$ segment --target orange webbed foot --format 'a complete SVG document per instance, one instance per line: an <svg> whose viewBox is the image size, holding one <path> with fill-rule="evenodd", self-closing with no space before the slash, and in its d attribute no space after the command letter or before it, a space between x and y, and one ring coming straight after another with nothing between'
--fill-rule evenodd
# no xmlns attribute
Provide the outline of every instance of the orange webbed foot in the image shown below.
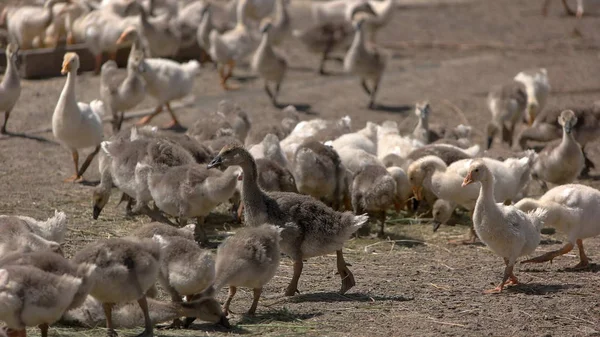
<svg viewBox="0 0 600 337"><path fill-rule="evenodd" d="M64 179L64 183L65 182L79 183L83 181L83 177L76 174L74 174L74 175L68 178Z"/></svg>

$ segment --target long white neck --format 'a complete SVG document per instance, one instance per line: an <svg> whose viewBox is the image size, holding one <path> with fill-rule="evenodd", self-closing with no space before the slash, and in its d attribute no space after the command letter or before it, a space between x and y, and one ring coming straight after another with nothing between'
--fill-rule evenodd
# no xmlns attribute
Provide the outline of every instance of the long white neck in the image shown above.
<svg viewBox="0 0 600 337"><path fill-rule="evenodd" d="M76 81L77 75L77 69L72 69L68 71L66 83L64 87L59 98L55 111L55 115L62 116L67 116L71 117L76 115L78 116L79 109L77 104L75 90Z"/></svg>
<svg viewBox="0 0 600 337"><path fill-rule="evenodd" d="M7 67L3 78L0 86L5 88L8 87L18 86L20 83L20 78L17 71L16 66L14 62L13 57L11 57L10 52L6 54L7 63Z"/></svg>
<svg viewBox="0 0 600 337"><path fill-rule="evenodd" d="M240 0L236 8L237 24L238 25L247 26L246 12L248 4L248 0Z"/></svg>

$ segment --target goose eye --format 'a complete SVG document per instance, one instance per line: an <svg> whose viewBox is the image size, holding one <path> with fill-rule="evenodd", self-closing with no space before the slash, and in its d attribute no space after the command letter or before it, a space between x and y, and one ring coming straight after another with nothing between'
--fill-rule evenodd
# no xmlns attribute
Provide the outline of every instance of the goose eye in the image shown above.
<svg viewBox="0 0 600 337"><path fill-rule="evenodd" d="M475 172L479 172L479 169L475 169Z"/></svg>

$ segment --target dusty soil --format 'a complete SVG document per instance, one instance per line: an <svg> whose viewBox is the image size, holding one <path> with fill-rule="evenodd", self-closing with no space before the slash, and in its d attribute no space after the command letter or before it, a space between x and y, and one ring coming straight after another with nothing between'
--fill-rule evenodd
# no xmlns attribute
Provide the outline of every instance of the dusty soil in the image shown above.
<svg viewBox="0 0 600 337"><path fill-rule="evenodd" d="M589 271L569 272L566 268L579 262L575 253L556 259L554 264L518 266L516 274L523 283L497 295L483 295L482 291L498 283L502 277L503 261L481 245L453 246L447 241L466 235L470 220L463 215L457 227L444 227L434 235L426 219L405 218L398 214L389 220L386 231L389 241L363 239L349 241L344 251L358 284L345 295L337 295L340 282L335 272L334 255L311 259L306 263L300 283L301 294L289 299L282 296L292 274L291 260L283 259L277 276L267 285L256 317L233 316L234 330L225 332L208 324L194 325L192 331L157 331L158 336L221 335L225 334L386 336L393 335L437 336L441 335L600 336L599 266L595 263ZM411 107L417 100L430 99L434 110L430 122L451 126L466 122L475 126L475 140L483 144L483 125L489 117L485 104L485 94L492 85L507 81L523 69L542 66L548 69L553 89L548 106L564 106L592 103L598 96L600 38L597 33L599 7L592 2L586 8L588 15L579 21L564 15L559 1L554 1L547 18L540 16L541 1L524 0L436 1L409 2L399 1L393 22L379 34L380 43L389 48L393 55L377 100L380 105L376 111L366 110L367 99L355 78L343 75L339 64L330 64L331 76L316 76L317 59L292 40L285 47L292 69L284 85L280 101L304 108L303 119L351 116L354 128L361 128L367 120L378 122L390 119L402 122L413 115ZM14 136L0 138L0 212L46 218L58 209L68 213L70 228L65 246L68 256L85 244L96 239L123 235L149 219L124 217L124 207L116 207L118 196L116 191L98 221L91 220L91 185L99 179L96 161L86 175L91 184L62 183L73 171L70 153L54 141L50 130L51 116L65 78L24 82L21 98L8 125ZM241 90L224 93L218 85L217 73L208 66L196 80L192 105L176 109L184 125L190 125L224 98L233 99L246 109L255 123L279 116L262 90L262 83L242 67L236 71ZM86 73L78 79L78 100L87 101L98 98L99 78ZM211 240L217 240L236 230L223 208L208 219L214 230ZM104 329L86 330L57 326L51 329L51 336L104 336ZM243 313L250 306L251 292L239 291L233 305L233 312ZM545 237L538 253L560 248L565 237L559 234ZM296 25L305 22L307 3L295 0L293 13ZM600 241L591 238L584 243L593 262L600 259ZM593 160L600 164L597 143L587 148ZM580 182L600 188L600 183L593 179ZM156 120L157 126L167 121L164 116ZM141 109L153 107L149 98ZM122 335L132 335L140 331L124 331Z"/></svg>

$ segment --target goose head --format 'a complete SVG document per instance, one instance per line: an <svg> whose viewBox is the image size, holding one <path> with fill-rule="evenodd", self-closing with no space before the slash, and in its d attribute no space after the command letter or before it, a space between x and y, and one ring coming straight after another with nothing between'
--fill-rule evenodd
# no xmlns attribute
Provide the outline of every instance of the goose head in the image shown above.
<svg viewBox="0 0 600 337"><path fill-rule="evenodd" d="M482 160L473 160L470 164L468 170L466 177L465 177L461 186L464 187L471 184L475 182L479 182L483 183L489 180L491 176L491 172Z"/></svg>
<svg viewBox="0 0 600 337"><path fill-rule="evenodd" d="M430 105L428 101L422 101L424 102L420 102L415 105L415 114L421 119L426 119L428 116L430 112Z"/></svg>
<svg viewBox="0 0 600 337"><path fill-rule="evenodd" d="M211 6L210 3L206 3L202 9L200 13L200 18L202 19L206 16L204 15L208 15L211 10Z"/></svg>
<svg viewBox="0 0 600 337"><path fill-rule="evenodd" d="M577 118L572 110L566 110L561 113L561 114L558 119L558 123L562 126L565 133L569 134L571 133L573 128L576 124L577 122Z"/></svg>
<svg viewBox="0 0 600 337"><path fill-rule="evenodd" d="M366 1L351 7L350 8L350 12L346 14L346 19L350 21L354 22L358 21L359 17L362 17L363 22L372 17L376 17L377 15L370 3Z"/></svg>
<svg viewBox="0 0 600 337"><path fill-rule="evenodd" d="M365 12L361 11L353 15L353 21L352 23L355 31L361 31L364 24L372 15L369 14Z"/></svg>
<svg viewBox="0 0 600 337"><path fill-rule="evenodd" d="M207 168L213 168L219 166L228 167L234 165L241 165L245 163L247 159L248 153L243 147L237 144L229 144L224 146L214 159L208 164Z"/></svg>
<svg viewBox="0 0 600 337"><path fill-rule="evenodd" d="M182 305L185 312L185 316L190 317L194 317L204 321L215 323L219 323L225 327L230 327L230 325L227 318L222 310L221 306L217 300L211 297L205 297L200 299L189 302L183 302Z"/></svg>
<svg viewBox="0 0 600 337"><path fill-rule="evenodd" d="M125 28L119 37L116 42L117 45L128 44L130 44L136 41L140 38L139 31L138 33L137 28L133 26L128 26L130 27Z"/></svg>
<svg viewBox="0 0 600 337"><path fill-rule="evenodd" d="M77 54L73 52L69 52L64 55L62 67L61 72L64 75L70 72L72 72L76 73L79 68L80 64L79 58L78 54Z"/></svg>
<svg viewBox="0 0 600 337"><path fill-rule="evenodd" d="M108 201L110 196L110 190L106 192L105 192L100 189L95 189L93 192L93 220L97 220L103 208L104 208Z"/></svg>
<svg viewBox="0 0 600 337"><path fill-rule="evenodd" d="M6 53L11 61L15 64L17 63L18 54L19 50L19 46L17 44L13 43L9 43L6 48Z"/></svg>
<svg viewBox="0 0 600 337"><path fill-rule="evenodd" d="M266 18L262 20L260 27L260 32L263 34L265 34L269 32L272 27L272 21L270 18Z"/></svg>

